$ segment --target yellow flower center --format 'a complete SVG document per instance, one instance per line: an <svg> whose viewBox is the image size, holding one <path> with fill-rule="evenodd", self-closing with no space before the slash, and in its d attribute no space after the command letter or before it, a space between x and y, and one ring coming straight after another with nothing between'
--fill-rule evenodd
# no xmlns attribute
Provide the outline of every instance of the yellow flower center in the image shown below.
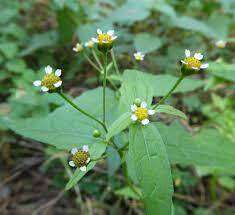
<svg viewBox="0 0 235 215"><path fill-rule="evenodd" d="M60 77L57 76L53 73L49 74L48 74L43 77L42 82L42 86L43 86L47 87L49 90L53 90L57 88L53 85L56 83L60 81L61 81Z"/></svg>
<svg viewBox="0 0 235 215"><path fill-rule="evenodd" d="M89 153L81 150L77 151L79 152L75 152L77 153L73 155L72 159L76 166L79 168L87 165L87 161L90 156Z"/></svg>
<svg viewBox="0 0 235 215"><path fill-rule="evenodd" d="M185 62L187 63L186 67L190 69L192 68L196 68L200 69L201 65L202 65L201 61L197 59L194 57L187 57L189 58L185 58L184 61Z"/></svg>
<svg viewBox="0 0 235 215"><path fill-rule="evenodd" d="M145 119L148 119L148 110L146 108L138 107L137 108L136 112L135 110L135 115L136 115L138 120L141 121Z"/></svg>
<svg viewBox="0 0 235 215"><path fill-rule="evenodd" d="M99 34L98 37L98 42L99 44L106 43L112 43L112 37L110 35L106 34Z"/></svg>

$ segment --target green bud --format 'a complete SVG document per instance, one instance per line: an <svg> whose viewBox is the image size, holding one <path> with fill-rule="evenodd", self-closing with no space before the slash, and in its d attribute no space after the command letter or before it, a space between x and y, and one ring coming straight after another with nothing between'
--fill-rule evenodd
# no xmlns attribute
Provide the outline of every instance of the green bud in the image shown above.
<svg viewBox="0 0 235 215"><path fill-rule="evenodd" d="M93 137L97 138L101 136L101 132L100 131L96 129L96 130L93 131Z"/></svg>
<svg viewBox="0 0 235 215"><path fill-rule="evenodd" d="M141 104L141 99L137 98L136 98L134 102L135 105L139 107Z"/></svg>

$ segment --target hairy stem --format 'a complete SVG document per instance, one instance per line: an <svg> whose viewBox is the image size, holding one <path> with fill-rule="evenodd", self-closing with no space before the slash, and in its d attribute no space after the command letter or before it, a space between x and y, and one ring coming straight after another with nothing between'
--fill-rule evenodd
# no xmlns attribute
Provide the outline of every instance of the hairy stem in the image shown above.
<svg viewBox="0 0 235 215"><path fill-rule="evenodd" d="M106 122L106 89L107 79L106 81L107 77L107 51L104 55L104 69L103 84L103 122L104 126Z"/></svg>
<svg viewBox="0 0 235 215"><path fill-rule="evenodd" d="M111 55L114 66L115 69L117 74L120 75L120 73L116 60L115 55L113 49L111 51Z"/></svg>
<svg viewBox="0 0 235 215"><path fill-rule="evenodd" d="M181 75L176 82L169 92L161 99L160 100L153 108L153 109L157 108L160 104L164 103L164 102L172 93L181 82L184 78L186 76Z"/></svg>

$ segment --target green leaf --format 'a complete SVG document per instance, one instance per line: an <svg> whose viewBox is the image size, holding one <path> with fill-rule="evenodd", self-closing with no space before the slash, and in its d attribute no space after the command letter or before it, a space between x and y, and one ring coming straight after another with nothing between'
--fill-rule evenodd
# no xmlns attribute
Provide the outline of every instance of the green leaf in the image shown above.
<svg viewBox="0 0 235 215"><path fill-rule="evenodd" d="M139 185L141 189L146 210L146 214L151 215L159 214L164 215L171 215L172 197L173 189L172 182L170 165L168 159L165 147L161 137L158 131L154 125L150 124L147 126L142 126L137 124L130 127L130 138L129 153L132 160Z"/></svg>
<svg viewBox="0 0 235 215"><path fill-rule="evenodd" d="M87 117L83 115L72 107L67 104L62 107L58 108L53 112L46 117L42 118L33 118L21 120L5 119L4 121L5 125L17 133L26 137L30 138L46 143L53 145L61 149L70 149L74 147L81 147L82 145L94 143L98 141L97 139L92 136L94 130L97 129L103 131L102 127L94 121ZM82 108L94 116L98 118L102 118L102 103L100 102L102 99L102 89L99 88L85 92L73 101ZM107 90L107 125L114 120L116 112L117 102L114 92L108 89Z"/></svg>
<svg viewBox="0 0 235 215"><path fill-rule="evenodd" d="M164 125L159 123L154 125L156 125L160 132L166 145L167 152L171 163L173 164L192 165L196 165L204 167L216 168L217 172L222 173L230 174L234 175L235 171L235 165L234 161L235 153L235 145L228 139L223 136L215 129L202 129L199 133L194 136L190 135L179 123L174 123L169 126Z"/></svg>
<svg viewBox="0 0 235 215"><path fill-rule="evenodd" d="M105 151L106 149L106 144L102 142L98 142L91 145L89 152L91 157L91 161L87 166L87 171L85 172L81 171L78 167L75 171L73 175L70 179L68 183L66 185L65 189L68 190L70 189L79 182L82 178L88 171L92 170L97 162L98 161L92 161L92 159L96 159L100 158Z"/></svg>
<svg viewBox="0 0 235 215"><path fill-rule="evenodd" d="M169 105L159 105L156 109L156 113L164 113L169 114L180 117L186 120L187 118L187 116L181 111Z"/></svg>
<svg viewBox="0 0 235 215"><path fill-rule="evenodd" d="M108 132L106 136L106 140L110 140L111 138L125 129L131 124L131 113L129 112L127 112L123 114L115 121L113 123L110 127L109 129L108 127Z"/></svg>
<svg viewBox="0 0 235 215"><path fill-rule="evenodd" d="M18 47L16 43L6 42L1 44L0 45L0 52L4 54L3 55L8 59L11 59L15 57L17 55L18 51Z"/></svg>
<svg viewBox="0 0 235 215"><path fill-rule="evenodd" d="M115 193L117 195L122 196L126 198L132 198L130 199L140 200L140 197L129 187L123 187L123 188L116 190ZM134 188L137 189L139 188ZM139 192L140 194L140 191Z"/></svg>
<svg viewBox="0 0 235 215"><path fill-rule="evenodd" d="M169 75L154 75L146 73L141 72L137 70L125 70L123 76L123 83L120 89L121 96L120 103L120 109L122 113L126 112L126 111L130 110L130 106L134 101L137 97L147 102L147 104L151 104L153 96L162 96L166 95L176 82L177 78L173 76ZM186 78L182 82L176 89L174 92L189 92L203 86L205 84L200 80L195 80Z"/></svg>
<svg viewBox="0 0 235 215"><path fill-rule="evenodd" d="M235 82L235 64L229 64L222 61L218 62L210 62L210 72L211 74L221 78L224 79Z"/></svg>
<svg viewBox="0 0 235 215"><path fill-rule="evenodd" d="M144 53L148 53L154 51L158 49L162 46L162 42L159 38L154 35L153 35L146 33L139 33L141 34L137 34L134 40L135 47L137 51L140 51Z"/></svg>

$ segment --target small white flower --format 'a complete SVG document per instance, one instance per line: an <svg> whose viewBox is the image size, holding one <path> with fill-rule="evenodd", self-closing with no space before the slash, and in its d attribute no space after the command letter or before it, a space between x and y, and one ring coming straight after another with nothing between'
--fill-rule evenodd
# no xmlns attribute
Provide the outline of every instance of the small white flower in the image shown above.
<svg viewBox="0 0 235 215"><path fill-rule="evenodd" d="M103 33L101 29L97 29L97 36L96 38L92 38L92 41L101 45L102 44L109 44L113 43L113 42L117 37L116 35L115 37L114 30L110 30L106 32L108 33Z"/></svg>
<svg viewBox="0 0 235 215"><path fill-rule="evenodd" d="M93 40L89 40L89 41L85 43L85 47L92 48L94 47L94 44Z"/></svg>
<svg viewBox="0 0 235 215"><path fill-rule="evenodd" d="M81 52L83 49L83 45L79 43L78 42L74 48L73 46L73 51L77 52Z"/></svg>
<svg viewBox="0 0 235 215"><path fill-rule="evenodd" d="M62 81L60 77L61 75L61 71L62 70L58 69L53 73L53 70L51 66L46 66L45 69L45 76L41 79L43 80L37 80L33 82L33 85L37 87L41 86L41 90L42 92L46 92L50 91L50 92L54 91L62 85Z"/></svg>
<svg viewBox="0 0 235 215"><path fill-rule="evenodd" d="M82 148L82 150L80 150L77 148L73 148L71 151L72 156L72 160L68 162L71 167L76 167L80 169L82 171L86 171L87 169L87 167L86 167L88 163L89 163L91 159L90 158L89 149L88 145L84 145Z"/></svg>
<svg viewBox="0 0 235 215"><path fill-rule="evenodd" d="M219 40L215 42L215 45L219 48L225 48L227 43L227 42L223 40Z"/></svg>
<svg viewBox="0 0 235 215"><path fill-rule="evenodd" d="M143 61L145 56L144 54L140 52L136 52L135 54L134 52L134 56L137 61Z"/></svg>
<svg viewBox="0 0 235 215"><path fill-rule="evenodd" d="M153 115L155 114L155 110L149 109L147 109L147 103L145 102L141 102L140 106L134 105L136 104L131 105L131 110L132 114L131 116L131 120L135 122L136 121L142 122L141 123L142 125L146 125L150 122L149 120L149 116Z"/></svg>
<svg viewBox="0 0 235 215"><path fill-rule="evenodd" d="M195 70L197 71L201 69L205 69L209 67L209 64L207 63L204 64L200 61L203 59L203 55L200 53L195 53L194 56L191 56L191 54L190 50L186 49L185 52L185 59L180 61L182 62L181 63L185 65L186 67L186 68Z"/></svg>

